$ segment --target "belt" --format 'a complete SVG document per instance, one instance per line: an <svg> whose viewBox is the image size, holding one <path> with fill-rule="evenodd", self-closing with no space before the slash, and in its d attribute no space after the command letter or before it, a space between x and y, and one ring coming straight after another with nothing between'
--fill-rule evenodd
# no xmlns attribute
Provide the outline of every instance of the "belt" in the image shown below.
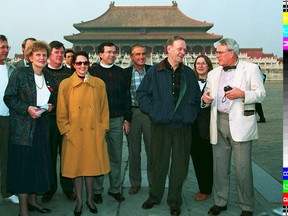
<svg viewBox="0 0 288 216"><path fill-rule="evenodd" d="M132 108L141 108L138 106L132 106Z"/></svg>

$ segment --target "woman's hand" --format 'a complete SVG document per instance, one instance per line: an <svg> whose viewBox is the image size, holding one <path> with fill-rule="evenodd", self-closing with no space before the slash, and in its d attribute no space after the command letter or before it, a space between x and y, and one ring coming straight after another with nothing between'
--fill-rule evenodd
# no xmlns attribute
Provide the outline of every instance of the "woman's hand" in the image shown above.
<svg viewBox="0 0 288 216"><path fill-rule="evenodd" d="M27 111L29 114L33 119L37 119L38 118L42 116L38 114L37 111L38 108L34 106L29 106L27 110Z"/></svg>
<svg viewBox="0 0 288 216"><path fill-rule="evenodd" d="M53 105L50 103L48 103L48 108L47 112L51 112L53 108Z"/></svg>

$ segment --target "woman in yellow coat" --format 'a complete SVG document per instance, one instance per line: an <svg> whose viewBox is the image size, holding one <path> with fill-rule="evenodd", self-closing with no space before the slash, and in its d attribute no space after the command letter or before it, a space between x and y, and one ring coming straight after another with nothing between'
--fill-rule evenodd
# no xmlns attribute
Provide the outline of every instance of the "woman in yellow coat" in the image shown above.
<svg viewBox="0 0 288 216"><path fill-rule="evenodd" d="M110 171L110 167L106 143L105 139L105 135L109 128L109 114L108 103L105 84L101 79L90 76L88 69L89 65L88 54L83 51L75 52L72 62L75 71L72 76L60 82L57 104L57 124L60 132L63 136L61 170L63 176L73 179L77 200L77 204L74 210L74 215L81 215L82 211L82 192L83 176L85 181L87 196L86 205L92 213L97 213L97 209L92 199L93 191L93 182L94 176L106 174Z"/></svg>

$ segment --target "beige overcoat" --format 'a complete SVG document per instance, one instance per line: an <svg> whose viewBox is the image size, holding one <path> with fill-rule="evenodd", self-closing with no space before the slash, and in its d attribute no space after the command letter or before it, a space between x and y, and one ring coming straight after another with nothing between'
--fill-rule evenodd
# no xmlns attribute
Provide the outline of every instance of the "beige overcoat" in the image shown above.
<svg viewBox="0 0 288 216"><path fill-rule="evenodd" d="M57 118L57 124L60 132L63 136L62 147L61 167L63 176L73 178L80 176L95 176L105 174L110 171L110 166L105 137L106 132L109 130L109 110L105 84L101 79L88 75L88 76L84 83L75 72L72 76L63 80L60 84L58 94L56 114Z"/></svg>

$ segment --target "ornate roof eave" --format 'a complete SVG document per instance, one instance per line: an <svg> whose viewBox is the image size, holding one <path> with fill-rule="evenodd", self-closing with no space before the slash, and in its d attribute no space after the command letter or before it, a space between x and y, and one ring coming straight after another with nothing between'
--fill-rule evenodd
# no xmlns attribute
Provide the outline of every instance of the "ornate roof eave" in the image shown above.
<svg viewBox="0 0 288 216"><path fill-rule="evenodd" d="M117 30L121 31L121 29L125 29L126 32L130 30L128 29L138 29L145 28L147 32L150 29L167 29L171 28L175 29L179 28L180 29L184 29L188 30L190 29L194 31L199 31L206 32L210 30L214 25L214 24L209 25L211 26L203 26L195 27L191 26L183 27L176 26L170 27L165 26L161 27L148 26L142 27L137 26L125 27L114 26L98 27L85 27L77 28L73 25L79 32L84 32L95 31L104 30L106 31L110 29L113 31Z"/></svg>
<svg viewBox="0 0 288 216"><path fill-rule="evenodd" d="M72 43L78 41L78 42L82 41L95 41L99 40L103 41L103 37L105 40L109 40L113 41L115 40L119 41L132 40L143 40L141 41L150 40L163 40L163 37L166 41L169 38L174 36L176 34L173 32L166 32L162 34L146 34L134 33L128 34L124 32L125 33L113 33L109 34L105 33L101 33L83 32L85 33L81 33L65 36L64 35L64 39ZM205 40L213 42L213 43L223 38L223 36L209 33L199 33L183 32L179 32L179 35L185 38L185 40L200 40L204 41Z"/></svg>
<svg viewBox="0 0 288 216"><path fill-rule="evenodd" d="M176 26L183 27L205 27L209 29L213 27L213 24L196 20L189 17L184 14L179 10L178 6L173 4L173 6L117 6L111 5L105 13L98 17L92 20L75 24L73 25L76 29L80 31L88 28L95 27L100 28L109 26L110 28L117 27L132 27L137 26L138 28L145 27L172 27ZM133 17L133 22L131 22L131 17ZM150 15L153 14L153 16ZM142 18L145 17L145 19ZM154 21L157 20L157 22Z"/></svg>

